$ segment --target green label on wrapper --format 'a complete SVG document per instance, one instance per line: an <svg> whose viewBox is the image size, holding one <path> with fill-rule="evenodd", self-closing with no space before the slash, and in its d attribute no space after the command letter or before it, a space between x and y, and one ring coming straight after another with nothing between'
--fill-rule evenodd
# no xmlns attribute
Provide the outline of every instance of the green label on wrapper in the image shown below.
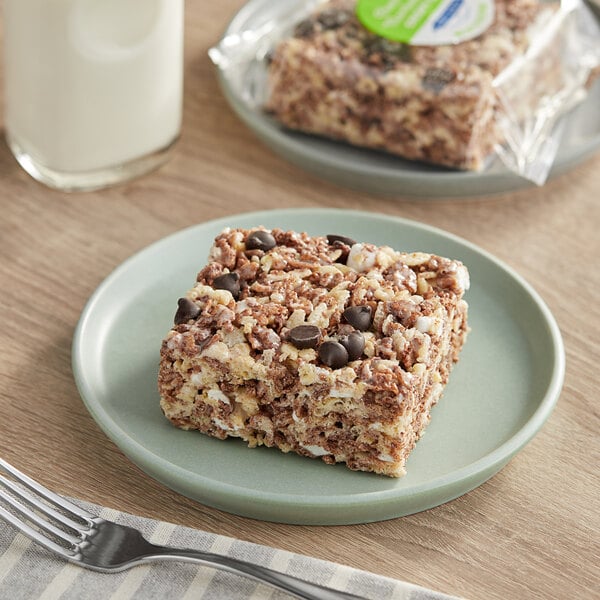
<svg viewBox="0 0 600 600"><path fill-rule="evenodd" d="M494 0L358 0L356 11L358 18L365 27L374 33L388 39L413 45L440 45L458 43L476 37L485 31L494 20Z"/></svg>

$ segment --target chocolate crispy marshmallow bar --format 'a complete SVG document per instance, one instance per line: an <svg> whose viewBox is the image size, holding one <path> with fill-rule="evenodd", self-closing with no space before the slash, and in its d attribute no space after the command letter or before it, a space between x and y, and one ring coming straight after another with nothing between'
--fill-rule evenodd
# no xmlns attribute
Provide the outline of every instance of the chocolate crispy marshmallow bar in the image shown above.
<svg viewBox="0 0 600 600"><path fill-rule="evenodd" d="M339 236L311 237L305 233L258 228L252 230L226 229L214 240L207 265L199 272L195 286L179 302L174 325L162 343L159 382L162 411L173 424L184 429L195 429L218 438L239 437L252 447L264 445L333 463L342 462L350 468L398 477L404 475L406 459L429 421L431 409L439 399L464 342L467 330L467 303L461 298L469 285L468 270L460 262L425 253L404 253Z"/></svg>
<svg viewBox="0 0 600 600"><path fill-rule="evenodd" d="M369 32L361 25L354 13L356 0L332 0L296 26L292 36L280 42L271 54L268 69L269 87L265 109L288 128L341 140L359 146L382 150L408 158L466 170L481 170L487 157L502 138L497 120L498 98L492 83L494 77L524 52L529 43L529 31L546 8L537 0L495 0L495 22L478 38L453 45L431 46L411 46L390 41Z"/></svg>

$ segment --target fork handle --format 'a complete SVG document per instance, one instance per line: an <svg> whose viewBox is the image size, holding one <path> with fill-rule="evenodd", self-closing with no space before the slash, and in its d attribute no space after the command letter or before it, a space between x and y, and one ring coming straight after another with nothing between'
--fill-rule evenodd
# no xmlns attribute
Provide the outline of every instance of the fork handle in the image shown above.
<svg viewBox="0 0 600 600"><path fill-rule="evenodd" d="M161 548L145 559L160 560L177 560L198 563L248 577L271 586L305 600L364 600L364 597L357 596L349 593L328 588L261 566L230 557L195 550L168 548Z"/></svg>

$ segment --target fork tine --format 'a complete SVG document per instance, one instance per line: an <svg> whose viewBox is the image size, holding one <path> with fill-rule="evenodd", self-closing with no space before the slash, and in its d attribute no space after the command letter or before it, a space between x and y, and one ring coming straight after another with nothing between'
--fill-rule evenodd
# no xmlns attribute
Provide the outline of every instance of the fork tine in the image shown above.
<svg viewBox="0 0 600 600"><path fill-rule="evenodd" d="M57 527L45 518L28 508L18 500L0 488L0 504L5 503L21 516L21 518L0 505L0 515L28 535L34 531L38 534L34 537L38 542L41 537L49 541L51 541L48 537L41 529L54 536L56 540L62 542L61 548L66 549L66 546L74 546L83 540L82 539L64 530ZM0 485L5 484L4 478L0 476ZM34 525L40 529L31 528L31 525Z"/></svg>
<svg viewBox="0 0 600 600"><path fill-rule="evenodd" d="M71 559L75 554L64 547L54 542L37 530L29 526L7 510L0 506L0 518L10 524L15 528L36 542L50 550L66 558Z"/></svg>
<svg viewBox="0 0 600 600"><path fill-rule="evenodd" d="M71 545L75 545L81 542L82 538L71 534L57 527L37 513L28 508L27 506L20 502L16 495L20 495L13 485L0 475L0 484L12 490L15 496L9 494L0 488L0 502L4 502L30 522L40 528L53 535L60 540ZM14 518L21 522L17 517L13 515ZM7 512L4 508L3 511Z"/></svg>
<svg viewBox="0 0 600 600"><path fill-rule="evenodd" d="M0 457L0 468L11 475L14 479L36 493L43 498L63 510L66 511L88 523L95 516L44 487L24 474L4 460ZM76 529L79 524L74 522Z"/></svg>

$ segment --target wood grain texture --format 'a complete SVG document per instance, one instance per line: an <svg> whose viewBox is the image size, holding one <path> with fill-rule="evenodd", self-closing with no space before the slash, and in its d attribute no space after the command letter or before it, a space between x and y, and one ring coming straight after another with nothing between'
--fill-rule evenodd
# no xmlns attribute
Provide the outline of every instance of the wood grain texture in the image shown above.
<svg viewBox="0 0 600 600"><path fill-rule="evenodd" d="M263 147L230 110L221 95L207 53L242 0L187 3L184 130L172 160L161 169L134 182L105 191L68 195L46 189L32 180L17 165L4 144L0 145L0 451L3 457L57 491L127 511L316 556L470 598L593 598L600 588L599 445L598 399L600 351L600 270L596 264L600 251L600 155L543 187L489 198L445 201L413 201L401 198L380 198L339 188L307 175ZM163 487L140 471L105 437L84 408L74 384L70 362L70 346L76 322L88 297L106 276L128 256L164 236L189 225L235 213L286 206L357 208L422 221L467 238L512 266L538 290L558 320L566 345L567 371L564 389L554 413L535 439L495 477L477 489L446 505L410 517L364 525L332 527L285 526L241 518L199 505Z"/></svg>

